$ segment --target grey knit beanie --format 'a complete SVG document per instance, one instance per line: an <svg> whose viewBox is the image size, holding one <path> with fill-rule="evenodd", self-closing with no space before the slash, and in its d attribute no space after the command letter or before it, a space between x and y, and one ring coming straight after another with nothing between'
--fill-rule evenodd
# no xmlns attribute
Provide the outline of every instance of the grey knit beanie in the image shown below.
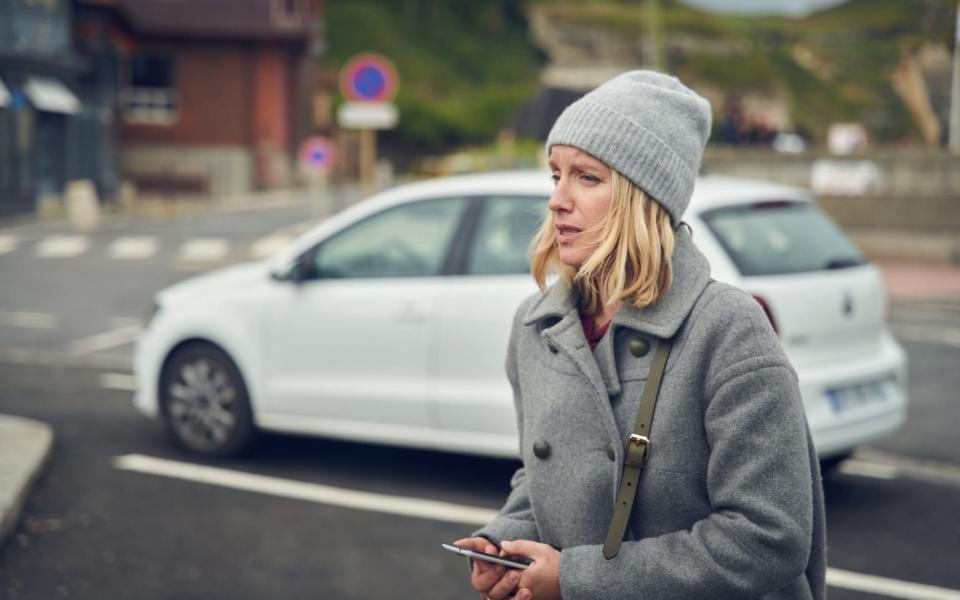
<svg viewBox="0 0 960 600"><path fill-rule="evenodd" d="M624 73L606 82L567 107L557 120L549 134L546 146L548 155L553 145L568 145L581 149L622 174L650 195L668 211L675 225L679 223L689 203L705 145L710 134L712 114L709 102L685 86L677 78L656 72L638 70Z"/></svg>

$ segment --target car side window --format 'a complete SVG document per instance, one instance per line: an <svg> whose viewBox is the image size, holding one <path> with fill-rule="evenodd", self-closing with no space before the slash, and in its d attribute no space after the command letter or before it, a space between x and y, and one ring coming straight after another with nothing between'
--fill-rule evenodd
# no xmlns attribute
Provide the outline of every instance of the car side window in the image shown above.
<svg viewBox="0 0 960 600"><path fill-rule="evenodd" d="M486 199L474 237L467 262L466 273L474 275L515 274L529 273L529 253L531 240L548 213L547 198L531 196L510 197L506 196L493 196Z"/></svg>
<svg viewBox="0 0 960 600"><path fill-rule="evenodd" d="M321 243L313 254L313 278L383 278L433 276L439 273L467 204L466 198L446 198L414 202L387 209L365 219Z"/></svg>

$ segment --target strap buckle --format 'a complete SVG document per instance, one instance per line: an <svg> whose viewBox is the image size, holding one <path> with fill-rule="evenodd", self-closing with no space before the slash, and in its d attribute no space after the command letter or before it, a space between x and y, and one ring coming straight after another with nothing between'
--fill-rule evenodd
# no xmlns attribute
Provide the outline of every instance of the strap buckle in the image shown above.
<svg viewBox="0 0 960 600"><path fill-rule="evenodd" d="M648 437L634 433L629 436L625 460L625 464L634 467L638 467L648 460L651 452L652 444Z"/></svg>

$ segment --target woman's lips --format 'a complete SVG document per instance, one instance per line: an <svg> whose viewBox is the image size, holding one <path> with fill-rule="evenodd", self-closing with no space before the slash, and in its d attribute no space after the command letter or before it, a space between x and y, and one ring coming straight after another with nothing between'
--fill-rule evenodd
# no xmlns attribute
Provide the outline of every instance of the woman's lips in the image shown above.
<svg viewBox="0 0 960 600"><path fill-rule="evenodd" d="M556 226L557 236L557 240L558 244L564 245L572 243L574 239L583 231L578 228L570 226Z"/></svg>

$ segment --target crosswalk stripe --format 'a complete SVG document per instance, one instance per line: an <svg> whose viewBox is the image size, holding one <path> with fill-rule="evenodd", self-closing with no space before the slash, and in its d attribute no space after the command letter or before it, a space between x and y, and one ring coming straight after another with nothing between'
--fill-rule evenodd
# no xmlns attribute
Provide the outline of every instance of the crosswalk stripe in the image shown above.
<svg viewBox="0 0 960 600"><path fill-rule="evenodd" d="M261 259L266 258L278 252L289 245L293 239L292 237L279 235L274 235L257 239L251 246L249 252L249 256L254 259Z"/></svg>
<svg viewBox="0 0 960 600"><path fill-rule="evenodd" d="M57 319L55 315L47 313L32 312L24 311L8 311L0 310L0 325L4 326L43 329L57 329Z"/></svg>
<svg viewBox="0 0 960 600"><path fill-rule="evenodd" d="M88 250L90 243L88 237L79 235L53 235L45 238L37 245L36 250L37 257L48 258L69 258L78 256L84 253Z"/></svg>
<svg viewBox="0 0 960 600"><path fill-rule="evenodd" d="M141 332L141 326L138 324L119 328L109 331L93 335L71 342L70 349L70 354L87 354L133 343Z"/></svg>
<svg viewBox="0 0 960 600"><path fill-rule="evenodd" d="M179 253L179 259L186 261L214 261L223 259L229 253L229 245L226 239L222 238L197 238L183 243L180 248Z"/></svg>
<svg viewBox="0 0 960 600"><path fill-rule="evenodd" d="M135 391L136 387L135 382L135 377L131 375L119 373L106 373L99 376L100 387L107 389L122 391Z"/></svg>
<svg viewBox="0 0 960 600"><path fill-rule="evenodd" d="M0 255L15 251L19 244L19 240L16 236L8 235L0 235Z"/></svg>
<svg viewBox="0 0 960 600"><path fill-rule="evenodd" d="M111 258L122 260L129 260L149 258L156 254L158 250L158 243L156 238L151 236L128 236L118 238L111 243L108 249L108 253Z"/></svg>

